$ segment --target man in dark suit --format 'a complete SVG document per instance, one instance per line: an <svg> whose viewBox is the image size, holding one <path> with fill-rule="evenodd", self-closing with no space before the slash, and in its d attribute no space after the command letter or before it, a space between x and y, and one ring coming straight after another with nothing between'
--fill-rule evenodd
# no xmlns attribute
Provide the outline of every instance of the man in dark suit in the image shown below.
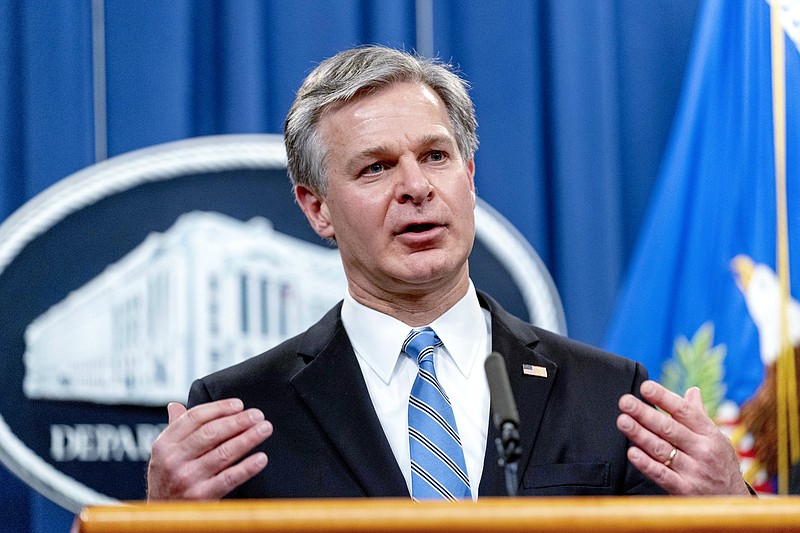
<svg viewBox="0 0 800 533"><path fill-rule="evenodd" d="M476 121L465 83L443 65L379 46L345 51L322 63L306 78L287 117L285 131L289 170L298 203L318 235L337 242L349 283L343 302L306 332L261 355L197 381L190 392L189 410L176 403L168 405L170 424L154 444L148 476L149 499L211 499L223 497L332 497L395 496L465 498L506 493L493 450L495 431L489 422L489 393L482 361L491 350L503 354L521 416L520 495L688 494L748 494L732 448L705 413L696 388L682 398L649 381L640 365L542 330L512 317L488 296L476 291L469 277L468 258L474 239ZM672 415L662 414L641 400L639 395Z"/></svg>

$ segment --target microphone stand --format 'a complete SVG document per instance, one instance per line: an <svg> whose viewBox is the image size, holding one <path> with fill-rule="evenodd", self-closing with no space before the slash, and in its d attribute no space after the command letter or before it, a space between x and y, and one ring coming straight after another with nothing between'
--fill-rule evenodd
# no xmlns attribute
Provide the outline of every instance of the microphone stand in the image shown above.
<svg viewBox="0 0 800 533"><path fill-rule="evenodd" d="M519 434L519 416L512 391L504 359L498 352L492 352L487 358L484 364L490 392L494 425L501 434L495 441L498 457L498 465L504 468L507 495L513 497L517 495L518 477L518 467L517 463L522 453Z"/></svg>
<svg viewBox="0 0 800 533"><path fill-rule="evenodd" d="M519 444L519 431L517 425L511 421L503 421L501 429L501 436L496 438L495 442L498 455L498 465L504 468L506 488L508 496L513 497L517 496L518 478L518 461L521 456L522 450Z"/></svg>

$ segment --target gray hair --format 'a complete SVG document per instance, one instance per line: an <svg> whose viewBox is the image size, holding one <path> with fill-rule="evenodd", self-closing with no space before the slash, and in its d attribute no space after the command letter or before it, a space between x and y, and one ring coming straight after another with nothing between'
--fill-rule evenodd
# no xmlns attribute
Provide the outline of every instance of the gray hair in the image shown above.
<svg viewBox="0 0 800 533"><path fill-rule="evenodd" d="M317 130L319 121L325 110L333 104L348 101L362 94L377 92L393 83L404 82L422 83L434 90L445 104L461 157L466 162L473 157L478 145L477 126L473 104L468 94L469 84L457 75L451 65L382 46L365 46L344 51L320 63L306 78L298 91L285 122L285 143L288 160L288 173L293 185L302 185L324 196L327 190L327 180L325 164L327 151Z"/></svg>

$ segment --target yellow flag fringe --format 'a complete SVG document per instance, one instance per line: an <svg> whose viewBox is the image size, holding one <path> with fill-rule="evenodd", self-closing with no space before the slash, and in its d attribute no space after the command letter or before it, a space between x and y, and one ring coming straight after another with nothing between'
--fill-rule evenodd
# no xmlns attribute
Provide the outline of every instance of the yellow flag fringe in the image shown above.
<svg viewBox="0 0 800 533"><path fill-rule="evenodd" d="M775 172L776 186L776 226L778 276L781 290L780 315L781 348L776 364L777 373L778 471L778 494L788 494L789 472L790 466L800 459L800 426L798 419L797 388L794 349L789 336L788 317L788 308L790 297L788 227L786 187L786 115L785 92L785 41L784 32L779 19L780 7L780 0L772 0L770 4L773 122Z"/></svg>

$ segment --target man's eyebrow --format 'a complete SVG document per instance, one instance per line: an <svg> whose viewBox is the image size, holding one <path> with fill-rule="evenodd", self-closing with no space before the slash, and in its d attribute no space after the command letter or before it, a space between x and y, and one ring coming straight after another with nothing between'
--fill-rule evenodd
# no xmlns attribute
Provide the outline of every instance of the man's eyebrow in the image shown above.
<svg viewBox="0 0 800 533"><path fill-rule="evenodd" d="M369 147L357 153L347 161L345 168L350 175L361 170L363 165L368 161L379 159L389 152L389 148L383 145L379 145L377 146Z"/></svg>
<svg viewBox="0 0 800 533"><path fill-rule="evenodd" d="M434 145L441 144L446 144L450 146L456 146L455 140L452 136L443 134L432 133L423 135L418 138L414 142L414 148L418 150ZM378 158L382 157L386 154L391 152L390 147L383 145L372 146L357 153L353 159L365 159Z"/></svg>
<svg viewBox="0 0 800 533"><path fill-rule="evenodd" d="M428 146L436 144L447 144L451 146L455 146L455 139L451 135L437 134L428 134L421 137L417 142L417 146Z"/></svg>
<svg viewBox="0 0 800 533"><path fill-rule="evenodd" d="M383 145L379 145L367 148L357 153L353 158L353 160L360 159L368 159L379 158L388 153L390 150L387 146Z"/></svg>

